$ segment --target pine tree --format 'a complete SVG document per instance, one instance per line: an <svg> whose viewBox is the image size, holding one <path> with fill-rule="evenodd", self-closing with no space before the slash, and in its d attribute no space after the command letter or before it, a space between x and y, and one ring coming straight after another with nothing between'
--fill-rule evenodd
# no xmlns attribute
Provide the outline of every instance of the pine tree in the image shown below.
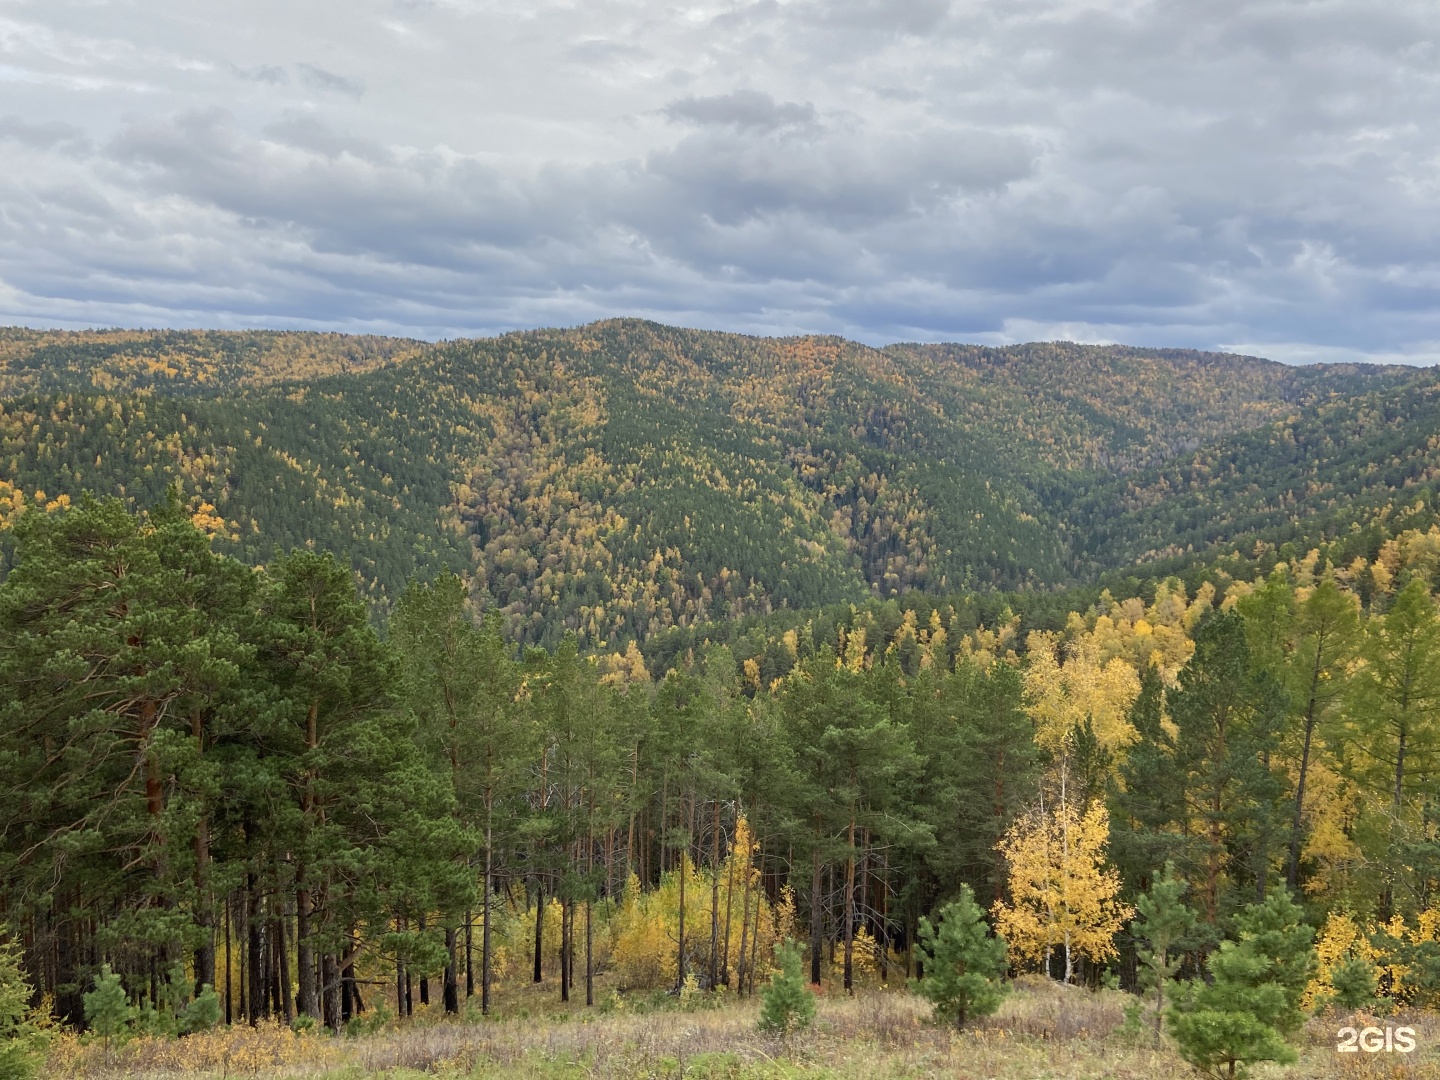
<svg viewBox="0 0 1440 1080"><path fill-rule="evenodd" d="M1140 690L1130 709L1129 720L1139 738L1129 747L1106 797L1111 813L1111 855L1128 887L1142 891L1153 881L1154 872L1168 862L1184 860L1194 843L1181 826L1188 819L1185 801L1185 776L1175 768L1175 743L1164 722L1164 684L1160 673L1153 665L1146 665L1140 680Z"/></svg>
<svg viewBox="0 0 1440 1080"><path fill-rule="evenodd" d="M810 859L810 967L812 984L820 983L825 867L843 864L847 898L851 891L861 830L884 834L902 833L914 827L907 808L887 803L892 792L904 790L919 764L907 730L895 723L878 690L883 669L867 672L863 665L863 635L851 635L849 653L843 660L827 646L788 681L782 703L791 739L798 783L786 795L794 820L807 825L797 837ZM846 899L844 937L854 933L853 901Z"/></svg>
<svg viewBox="0 0 1440 1080"><path fill-rule="evenodd" d="M253 825L273 860L284 851L293 870L287 883L295 894L297 1009L337 1031L352 984L341 974L359 950L356 927L382 928L393 913L420 917L440 909L460 910L474 881L464 860L479 844L454 816L451 777L426 757L415 715L396 706L399 671L392 652L381 641L358 598L351 572L332 557L299 550L275 562L260 607L264 676L278 697L266 731L268 768L277 773L294 802Z"/></svg>
<svg viewBox="0 0 1440 1080"><path fill-rule="evenodd" d="M787 941L776 950L775 959L779 967L763 991L759 1027L761 1031L776 1034L788 1035L808 1027L814 1018L816 1007L814 994L806 984L802 971L801 949L797 942Z"/></svg>
<svg viewBox="0 0 1440 1080"><path fill-rule="evenodd" d="M1351 956L1335 964L1330 973L1330 980L1334 990L1333 1001L1340 1007L1347 1010L1373 1009L1378 1005L1377 993L1378 973L1374 964L1362 956Z"/></svg>
<svg viewBox="0 0 1440 1080"><path fill-rule="evenodd" d="M500 635L498 614L488 618L481 629L471 619L465 582L448 572L430 584L410 586L401 598L390 622L391 639L402 661L404 698L418 719L423 740L435 757L434 766L448 778L455 797L454 810L458 824L477 833L483 841L480 905L481 927L481 1013L489 1014L491 999L495 833L497 812L503 813L507 798L524 782L520 769L524 731L521 710L517 705L518 672ZM469 905L468 889L443 898L448 950L452 958L445 971L445 1010L458 1011L457 927ZM467 953L467 993L474 993L473 970ZM464 862L468 865L474 853L466 852Z"/></svg>
<svg viewBox="0 0 1440 1080"><path fill-rule="evenodd" d="M933 1003L937 1018L953 1019L958 1027L963 1027L969 1018L993 1014L1004 998L1005 988L1000 980L1007 967L1006 944L1003 938L991 934L969 885L961 887L959 898L940 910L938 928L923 916L919 921L918 944L924 959L924 975L911 983L913 988Z"/></svg>
<svg viewBox="0 0 1440 1080"><path fill-rule="evenodd" d="M1166 986L1177 976L1182 960L1180 953L1196 925L1196 913L1181 901L1187 887L1184 881L1175 875L1173 864L1167 863L1162 874L1148 892L1137 898L1136 907L1139 918L1132 923L1132 934L1137 943L1141 989L1154 993L1155 1046L1159 1047L1165 1008Z"/></svg>
<svg viewBox="0 0 1440 1080"><path fill-rule="evenodd" d="M999 662L984 666L962 658L929 697L922 696L923 684L915 681L914 709L917 717L930 715L925 731L914 734L915 745L924 750L923 773L928 781L917 812L934 837L921 833L909 841L925 851L925 864L940 882L973 881L979 902L991 903L1004 893L1006 868L996 846L1023 807L1034 799L1041 771L1033 724L1023 708L1023 682L1016 664Z"/></svg>
<svg viewBox="0 0 1440 1080"><path fill-rule="evenodd" d="M222 1004L220 997L212 986L205 984L194 999L186 1005L177 1018L179 1022L179 1030L181 1034L191 1034L209 1030L219 1025L223 1018Z"/></svg>
<svg viewBox="0 0 1440 1080"><path fill-rule="evenodd" d="M1282 783L1272 763L1286 712L1286 696L1274 675L1253 665L1242 617L1234 612L1205 613L1196 630L1194 655L1179 675L1179 688L1166 696L1177 731L1174 767L1184 783L1188 819L1179 823L1195 835L1196 857L1195 888L1207 923L1217 925L1230 890L1248 876L1259 898L1275 853L1273 841Z"/></svg>
<svg viewBox="0 0 1440 1080"><path fill-rule="evenodd" d="M21 951L17 943L6 935L0 938L0 1080L30 1080L39 1065L39 1046L38 1033L31 1016L30 999L33 990L23 969Z"/></svg>
<svg viewBox="0 0 1440 1080"><path fill-rule="evenodd" d="M1184 1058L1210 1075L1243 1076L1248 1065L1260 1061L1291 1062L1297 1056L1285 1039L1302 1025L1305 1016L1298 1004L1316 965L1312 928L1303 922L1303 911L1281 890L1273 890L1264 902L1250 905L1235 915L1236 940L1225 940L1207 962L1210 982L1192 981L1178 994L1166 1017Z"/></svg>
<svg viewBox="0 0 1440 1080"><path fill-rule="evenodd" d="M172 501L145 514L133 514L117 501L86 501L64 512L27 514L16 528L19 562L0 587L0 685L0 755L10 776L0 795L0 816L9 822L9 840L27 857L5 864L4 883L17 906L6 905L13 917L31 903L57 911L58 926L71 923L67 895L80 888L95 910L124 910L126 943L165 971L187 946L195 950L203 974L213 919L207 825L222 787L206 752L218 738L217 723L254 652L238 636L253 595L253 573L210 552L208 540ZM79 951L62 952L52 985L79 985L82 973L71 967ZM63 990L57 1005L74 1023L82 1017L78 995ZM88 916L63 931L81 940L95 931Z"/></svg>
<svg viewBox="0 0 1440 1080"><path fill-rule="evenodd" d="M124 1035L128 1031L136 1016L136 1010L130 1004L119 975L106 962L95 977L93 989L83 995L84 1016L88 1027L104 1040L108 1062L113 1039Z"/></svg>

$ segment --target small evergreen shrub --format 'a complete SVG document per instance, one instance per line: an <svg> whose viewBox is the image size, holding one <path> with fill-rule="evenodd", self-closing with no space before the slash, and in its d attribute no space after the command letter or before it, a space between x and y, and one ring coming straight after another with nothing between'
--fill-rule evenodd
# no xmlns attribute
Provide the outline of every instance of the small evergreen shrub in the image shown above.
<svg viewBox="0 0 1440 1080"><path fill-rule="evenodd" d="M223 1018L223 1008L221 998L211 984L205 984L198 995L181 1010L177 1018L180 1034L185 1035L211 1030L219 1025Z"/></svg>
<svg viewBox="0 0 1440 1080"><path fill-rule="evenodd" d="M32 990L22 966L19 947L12 941L0 939L0 1080L30 1080L38 1067L41 1034L33 1021L29 1003Z"/></svg>
<svg viewBox="0 0 1440 1080"><path fill-rule="evenodd" d="M1373 964L1358 956L1353 956L1336 964L1331 973L1331 982L1334 988L1333 1002L1341 1008L1352 1011L1363 1009L1369 1011L1377 1007L1377 973Z"/></svg>
<svg viewBox="0 0 1440 1080"><path fill-rule="evenodd" d="M1155 880L1150 891L1137 899L1136 906L1139 917L1130 926L1137 947L1138 977L1143 999L1126 1006L1126 1034L1137 1034L1147 1011L1154 1045L1158 1050L1160 1045L1167 990L1180 971L1184 949L1193 935L1197 924L1197 913L1182 902L1187 885L1175 874L1173 863L1167 862L1162 875Z"/></svg>
<svg viewBox="0 0 1440 1080"><path fill-rule="evenodd" d="M1007 968L1006 944L1002 938L991 935L982 910L976 902L969 886L962 886L959 899L940 910L938 928L923 917L919 921L918 942L923 958L923 978L911 981L912 988L932 1002L937 1019L951 1020L962 1027L969 1018L992 1014L1001 1005L1006 989L1000 980Z"/></svg>
<svg viewBox="0 0 1440 1080"><path fill-rule="evenodd" d="M1299 1004L1305 987L1316 967L1313 929L1303 922L1303 913L1283 890L1276 890L1262 903L1249 905L1235 917L1237 940L1224 941L1207 962L1211 982L1192 981L1177 995L1167 1017L1182 1056L1205 1074L1244 1077L1250 1064L1267 1060L1283 1064L1297 1059L1286 1038L1302 1025L1305 1015Z"/></svg>
<svg viewBox="0 0 1440 1080"><path fill-rule="evenodd" d="M792 941L788 941L775 952L779 968L762 993L762 1005L759 1026L761 1031L786 1035L805 1028L812 1022L816 1009L814 996L804 981L800 946Z"/></svg>
<svg viewBox="0 0 1440 1080"><path fill-rule="evenodd" d="M129 1002L120 976L113 971L107 962L95 979L94 989L84 994L82 998L85 1021L90 1030L103 1039L108 1060L113 1039L125 1036L138 1016L138 1012Z"/></svg>

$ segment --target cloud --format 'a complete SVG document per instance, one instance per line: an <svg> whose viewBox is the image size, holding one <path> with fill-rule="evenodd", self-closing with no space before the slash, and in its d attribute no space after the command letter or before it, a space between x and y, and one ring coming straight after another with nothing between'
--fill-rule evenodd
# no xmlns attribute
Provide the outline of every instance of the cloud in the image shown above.
<svg viewBox="0 0 1440 1080"><path fill-rule="evenodd" d="M290 66L269 63L243 68L231 65L230 70L241 80L275 86L285 86L296 82L312 90L335 93L357 98L364 95L364 84L362 80L341 76L312 63L303 62Z"/></svg>
<svg viewBox="0 0 1440 1080"><path fill-rule="evenodd" d="M811 103L778 102L767 93L751 90L738 90L727 94L704 97L689 96L670 102L661 110L670 120L702 126L732 127L737 129L769 132L785 128L815 129L818 125L818 113Z"/></svg>
<svg viewBox="0 0 1440 1080"><path fill-rule="evenodd" d="M313 89L338 93L358 98L364 94L364 84L361 80L338 75L312 63L307 62L296 65L300 80L305 85Z"/></svg>
<svg viewBox="0 0 1440 1080"><path fill-rule="evenodd" d="M83 129L56 121L31 123L15 116L2 116L0 120L0 139L12 140L33 148L51 149L67 145L84 145L87 141Z"/></svg>
<svg viewBox="0 0 1440 1080"><path fill-rule="evenodd" d="M284 66L273 64L261 64L252 68L244 69L232 67L232 71L240 78L245 80L273 85L284 85L289 83L290 79L289 71Z"/></svg>
<svg viewBox="0 0 1440 1080"><path fill-rule="evenodd" d="M625 314L757 332L840 332L872 341L956 337L992 343L1043 336L1272 351L1280 358L1434 357L1440 329L1440 88L1440 11L1418 0L1295 5L1277 0L1039 0L1011 6L939 1L706 0L671 8L627 0L584 3L257 1L257 10L218 5L203 24L155 7L141 20L72 0L58 0L0 24L0 133L10 167L0 174L0 321L368 327L431 335L467 334ZM77 81L147 91L95 94Z"/></svg>
<svg viewBox="0 0 1440 1080"><path fill-rule="evenodd" d="M648 58L648 52L637 45L598 38L579 41L568 48L565 55L567 59L581 64L599 67L607 67L620 63Z"/></svg>

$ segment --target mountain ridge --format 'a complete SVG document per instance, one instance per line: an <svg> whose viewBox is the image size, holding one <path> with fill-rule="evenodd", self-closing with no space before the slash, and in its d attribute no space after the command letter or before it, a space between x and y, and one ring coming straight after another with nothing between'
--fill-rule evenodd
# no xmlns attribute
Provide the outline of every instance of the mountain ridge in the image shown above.
<svg viewBox="0 0 1440 1080"><path fill-rule="evenodd" d="M175 483L216 534L216 547L257 563L290 546L314 546L348 558L381 615L408 580L448 568L467 576L480 603L502 609L512 639L551 644L568 629L596 648L714 619L923 591L1059 588L1140 561L1176 556L1163 542L1170 508L1186 517L1185 545L1217 550L1283 518L1261 496L1292 490L1295 470L1336 468L1346 475L1335 500L1300 506L1307 516L1378 504L1391 480L1365 478L1361 460L1372 440L1404 458L1427 485L1430 375L1414 369L1358 365L1300 368L1234 354L1045 342L1006 347L900 344L877 348L831 336L755 337L616 318L582 326L435 343L286 332L0 332L0 481L14 501L115 494L143 505ZM1207 531L1198 477L1207 453L1228 454L1229 467L1264 478L1241 513ZM1279 464L1288 431L1300 433L1288 474ZM1390 397L1405 417L1376 420ZM1346 440L1347 409L1363 410Z"/></svg>

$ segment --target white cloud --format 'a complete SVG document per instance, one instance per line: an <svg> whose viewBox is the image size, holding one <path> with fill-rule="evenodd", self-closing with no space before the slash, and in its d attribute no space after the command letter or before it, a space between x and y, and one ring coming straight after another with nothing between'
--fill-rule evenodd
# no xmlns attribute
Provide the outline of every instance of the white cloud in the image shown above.
<svg viewBox="0 0 1440 1080"><path fill-rule="evenodd" d="M985 3L980 0L719 0L670 6L635 0L512 4L509 0L217 0L203 12L174 0L135 7L70 0L15 2L0 31L0 321L365 327L444 336L628 314L751 331L831 331L868 339L1060 337L1242 349L1283 359L1434 358L1440 332L1439 11L1430 1L1261 0Z"/></svg>

